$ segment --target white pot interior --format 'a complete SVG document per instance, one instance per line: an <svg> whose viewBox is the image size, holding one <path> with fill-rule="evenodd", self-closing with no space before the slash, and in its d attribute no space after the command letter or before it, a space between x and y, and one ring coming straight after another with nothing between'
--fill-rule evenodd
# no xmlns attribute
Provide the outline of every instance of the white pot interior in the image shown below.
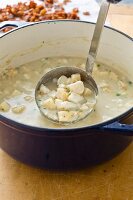
<svg viewBox="0 0 133 200"><path fill-rule="evenodd" d="M43 22L37 23L20 28L14 31L9 32L0 38L0 72L9 67L18 67L23 64L46 57L61 57L65 56L74 57L87 57L89 47L92 36L94 29L94 24L78 21L60 21L54 22ZM133 81L133 43L131 39L123 34L114 30L108 28L104 28L101 40L97 57L97 60L108 65L108 64L114 68L118 67L120 70L124 71L127 76Z"/></svg>
<svg viewBox="0 0 133 200"><path fill-rule="evenodd" d="M55 22L51 22L39 23L25 27L9 33L0 39L0 69L1 71L4 65L6 67L11 66L18 66L25 63L44 57L62 56L81 57L86 57L87 55L94 28L94 24L80 22L68 21L59 21ZM109 63L114 66L119 66L120 69L124 70L126 74L133 77L133 69L132 65L133 57L133 44L129 38L111 29L105 28L104 29L101 40L97 57L97 60L102 62Z"/></svg>

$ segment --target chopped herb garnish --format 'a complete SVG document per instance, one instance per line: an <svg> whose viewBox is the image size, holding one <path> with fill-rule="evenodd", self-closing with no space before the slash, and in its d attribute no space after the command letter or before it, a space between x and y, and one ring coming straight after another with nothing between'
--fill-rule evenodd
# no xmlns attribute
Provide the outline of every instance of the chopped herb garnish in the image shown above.
<svg viewBox="0 0 133 200"><path fill-rule="evenodd" d="M120 93L116 93L116 96L120 96L121 94Z"/></svg>
<svg viewBox="0 0 133 200"><path fill-rule="evenodd" d="M128 84L131 85L133 84L133 82L132 81L128 81Z"/></svg>
<svg viewBox="0 0 133 200"><path fill-rule="evenodd" d="M100 64L97 64L97 67L100 67Z"/></svg>

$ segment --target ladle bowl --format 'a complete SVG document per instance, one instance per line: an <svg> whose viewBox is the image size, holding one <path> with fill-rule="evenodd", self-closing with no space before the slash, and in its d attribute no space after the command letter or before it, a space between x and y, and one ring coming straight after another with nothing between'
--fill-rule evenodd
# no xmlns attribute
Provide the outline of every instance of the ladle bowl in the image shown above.
<svg viewBox="0 0 133 200"><path fill-rule="evenodd" d="M35 97L36 103L39 109L43 115L54 122L58 123L60 122L56 120L55 120L51 117L46 116L44 111L42 107L40 105L38 100L38 96L39 90L42 84L45 85L50 82L52 82L55 77L57 78L57 79L63 75L67 76L65 77L69 77L73 74L80 74L81 78L81 81L83 81L85 86L86 87L90 89L92 91L94 99L94 106L89 109L88 110L85 115L80 117L74 121L72 122L76 122L83 119L89 115L93 110L95 106L97 99L98 92L98 88L96 83L92 77L92 76L86 73L87 72L79 68L75 67L58 67L48 72L41 78L36 87L35 92ZM67 122L61 122L59 123L67 124L69 123Z"/></svg>

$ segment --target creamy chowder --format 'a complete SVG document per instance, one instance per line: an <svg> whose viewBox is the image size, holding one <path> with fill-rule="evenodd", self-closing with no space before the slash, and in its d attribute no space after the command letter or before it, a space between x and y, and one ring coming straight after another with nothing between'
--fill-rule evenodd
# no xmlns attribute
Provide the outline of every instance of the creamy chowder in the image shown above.
<svg viewBox="0 0 133 200"><path fill-rule="evenodd" d="M89 116L83 120L66 126L60 125L52 122L42 116L36 104L35 99L35 88L37 83L44 74L52 69L52 68L65 66L78 67L84 69L85 65L85 59L81 58L44 58L42 59L28 63L17 68L10 67L0 74L0 114L13 120L21 123L33 126L40 127L61 128L80 127L92 125L106 121L119 115L133 107L133 84L131 80L127 77L123 73L103 64L97 63L94 68L93 73L93 77L97 84L99 89L99 93L97 101L95 108Z"/></svg>

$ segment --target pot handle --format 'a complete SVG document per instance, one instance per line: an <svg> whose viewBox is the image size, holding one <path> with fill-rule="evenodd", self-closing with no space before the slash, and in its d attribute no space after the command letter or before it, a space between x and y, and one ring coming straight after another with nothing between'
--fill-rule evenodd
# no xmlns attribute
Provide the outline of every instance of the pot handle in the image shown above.
<svg viewBox="0 0 133 200"><path fill-rule="evenodd" d="M3 31L1 30L7 27L18 27L29 24L29 22L19 21L4 21L0 23L0 31Z"/></svg>
<svg viewBox="0 0 133 200"><path fill-rule="evenodd" d="M104 131L108 131L115 134L123 135L124 137L124 135L127 136L133 136L133 124L130 125L126 124L122 124L118 122L113 122L115 123L109 124L107 125L102 127L101 129Z"/></svg>

